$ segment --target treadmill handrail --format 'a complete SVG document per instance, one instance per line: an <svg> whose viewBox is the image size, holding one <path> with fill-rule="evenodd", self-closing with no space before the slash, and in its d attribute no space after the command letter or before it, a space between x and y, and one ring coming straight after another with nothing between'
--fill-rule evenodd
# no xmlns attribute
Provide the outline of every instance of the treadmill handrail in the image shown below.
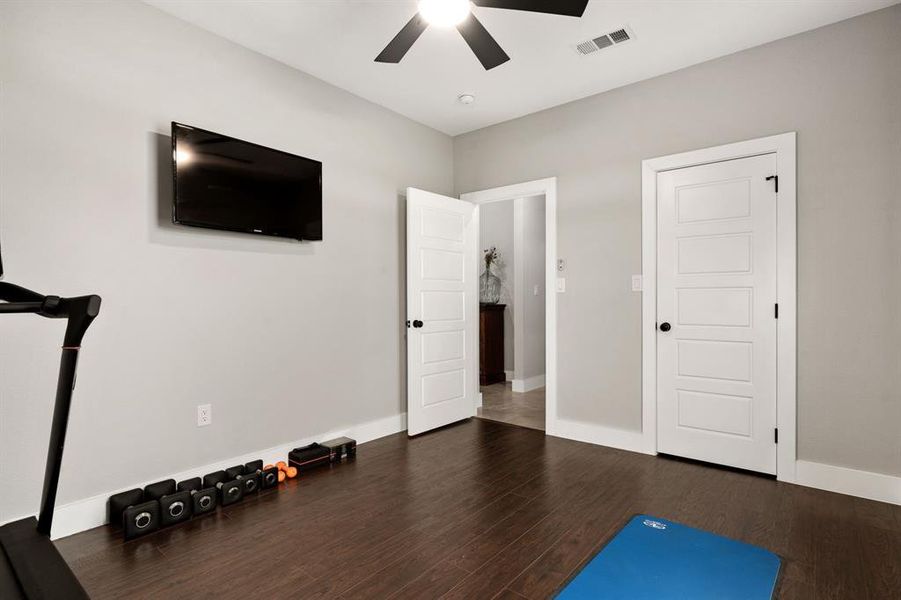
<svg viewBox="0 0 901 600"><path fill-rule="evenodd" d="M69 413L74 385L77 359L82 339L91 323L99 313L101 297L94 295L66 298L47 296L7 282L0 282L0 313L32 313L49 318L67 318L67 324L64 339L45 470L42 497L37 529L42 535L50 536Z"/></svg>
<svg viewBox="0 0 901 600"><path fill-rule="evenodd" d="M33 313L48 318L67 318L68 322L64 342L65 347L79 346L86 331L91 322L99 313L101 297L94 295L65 298L53 295L44 295L20 286L5 282L0 282L0 307L0 313Z"/></svg>
<svg viewBox="0 0 901 600"><path fill-rule="evenodd" d="M43 308L43 302L2 302L0 305L0 313L40 313Z"/></svg>
<svg viewBox="0 0 901 600"><path fill-rule="evenodd" d="M16 285L6 282L0 281L0 300L8 302L42 302L46 296Z"/></svg>

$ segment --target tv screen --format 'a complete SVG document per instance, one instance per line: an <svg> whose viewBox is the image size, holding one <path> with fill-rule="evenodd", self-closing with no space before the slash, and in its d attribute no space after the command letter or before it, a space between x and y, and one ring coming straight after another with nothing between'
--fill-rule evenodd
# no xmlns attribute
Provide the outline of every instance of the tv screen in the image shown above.
<svg viewBox="0 0 901 600"><path fill-rule="evenodd" d="M322 209L321 179L322 167L320 162L197 128L173 122L172 131L174 186L173 222L178 224L306 240L322 240Z"/></svg>

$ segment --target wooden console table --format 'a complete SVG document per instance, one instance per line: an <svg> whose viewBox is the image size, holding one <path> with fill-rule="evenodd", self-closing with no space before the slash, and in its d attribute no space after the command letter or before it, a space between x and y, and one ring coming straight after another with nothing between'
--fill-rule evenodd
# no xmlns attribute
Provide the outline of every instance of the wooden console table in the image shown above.
<svg viewBox="0 0 901 600"><path fill-rule="evenodd" d="M480 385L487 385L505 381L504 360L504 316L505 304L480 304Z"/></svg>

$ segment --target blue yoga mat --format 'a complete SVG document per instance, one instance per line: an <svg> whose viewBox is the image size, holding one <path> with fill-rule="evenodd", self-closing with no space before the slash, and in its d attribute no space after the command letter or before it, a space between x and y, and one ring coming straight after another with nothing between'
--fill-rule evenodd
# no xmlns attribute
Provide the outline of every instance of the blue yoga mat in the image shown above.
<svg viewBox="0 0 901 600"><path fill-rule="evenodd" d="M765 549L651 516L637 515L566 585L557 597L561 600L602 599L693 599L719 599L768 600L772 598L780 567L780 557Z"/></svg>

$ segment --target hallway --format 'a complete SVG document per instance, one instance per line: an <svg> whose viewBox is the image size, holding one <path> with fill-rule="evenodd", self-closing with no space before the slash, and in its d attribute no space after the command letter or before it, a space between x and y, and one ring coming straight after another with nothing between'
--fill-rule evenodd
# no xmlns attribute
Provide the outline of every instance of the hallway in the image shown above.
<svg viewBox="0 0 901 600"><path fill-rule="evenodd" d="M477 409L477 417L493 421L497 421L543 431L545 427L545 388L543 387L524 393L513 392L510 381L481 387L483 405Z"/></svg>

